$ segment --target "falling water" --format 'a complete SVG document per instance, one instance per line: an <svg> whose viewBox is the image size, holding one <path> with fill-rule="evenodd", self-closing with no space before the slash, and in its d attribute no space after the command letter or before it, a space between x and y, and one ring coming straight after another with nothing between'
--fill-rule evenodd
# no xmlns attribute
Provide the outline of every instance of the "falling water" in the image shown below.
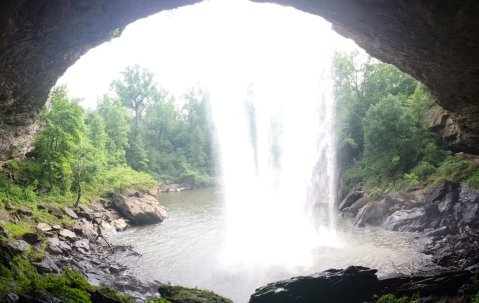
<svg viewBox="0 0 479 303"><path fill-rule="evenodd" d="M223 253L223 261L235 268L272 266L293 267L310 265L312 261L312 252L319 247L337 244L335 229L333 204L335 199L335 163L333 123L334 117L334 101L332 97L329 67L330 56L324 55L324 65L313 72L317 75L301 75L294 68L278 74L275 78L259 78L246 88L234 83L222 83L219 89L211 89L213 119L216 130L221 172L226 202L227 238Z"/></svg>

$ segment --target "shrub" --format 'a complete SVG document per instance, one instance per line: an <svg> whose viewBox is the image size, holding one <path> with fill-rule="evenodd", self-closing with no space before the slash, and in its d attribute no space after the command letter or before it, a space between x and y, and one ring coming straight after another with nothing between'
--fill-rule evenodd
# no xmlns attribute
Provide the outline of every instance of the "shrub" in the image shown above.
<svg viewBox="0 0 479 303"><path fill-rule="evenodd" d="M428 162L424 161L421 161L418 165L411 170L411 173L415 174L418 178L420 181L424 181L436 171L436 167Z"/></svg>

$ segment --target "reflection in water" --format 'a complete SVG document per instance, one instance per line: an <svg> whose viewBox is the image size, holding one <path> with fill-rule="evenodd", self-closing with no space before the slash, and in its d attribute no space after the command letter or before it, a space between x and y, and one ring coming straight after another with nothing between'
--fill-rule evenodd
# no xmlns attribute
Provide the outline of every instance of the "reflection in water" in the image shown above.
<svg viewBox="0 0 479 303"><path fill-rule="evenodd" d="M124 261L138 278L150 281L155 279L185 286L209 289L232 299L236 302L247 302L254 289L269 282L297 275L305 275L331 268L343 268L349 265L361 265L379 269L379 275L383 276L395 273L409 274L429 262L428 257L417 252L421 245L412 235L389 232L375 229L357 229L352 227L348 221L338 221L337 235L342 245L337 247L321 247L314 251L313 263L303 267L286 267L282 266L238 268L225 267L222 261L221 254L225 239L226 216L221 192L213 189L207 189L160 195L159 201L169 209L169 218L161 224L129 229L110 238L114 244L131 244L137 252L141 253L142 257L128 257ZM244 217L243 224L248 225L248 217ZM256 247L248 247L253 253Z"/></svg>

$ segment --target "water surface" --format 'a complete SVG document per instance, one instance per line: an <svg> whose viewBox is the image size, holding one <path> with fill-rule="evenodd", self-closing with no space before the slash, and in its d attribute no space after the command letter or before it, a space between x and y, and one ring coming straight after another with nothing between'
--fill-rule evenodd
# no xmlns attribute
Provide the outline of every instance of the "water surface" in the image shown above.
<svg viewBox="0 0 479 303"><path fill-rule="evenodd" d="M348 220L339 220L337 230L338 244L318 247L313 252L312 262L305 262L300 266L263 266L256 264L250 264L246 261L233 263L225 256L224 247L226 236L225 210L221 191L214 189L205 189L176 193L160 194L160 203L169 209L169 218L160 224L133 228L117 234L110 239L113 244L131 244L141 257L124 257L123 261L137 277L148 281L157 280L185 286L208 289L230 298L237 302L247 302L254 289L269 282L287 278L297 275L305 275L331 268L343 268L349 265L360 265L378 269L380 276L395 274L409 274L429 263L429 258L419 252L423 244L412 234L393 233L377 229L365 229L353 228ZM240 249L261 253L256 247L241 247ZM244 217L244 225L248 225L248 217ZM283 224L289 224L286 217Z"/></svg>

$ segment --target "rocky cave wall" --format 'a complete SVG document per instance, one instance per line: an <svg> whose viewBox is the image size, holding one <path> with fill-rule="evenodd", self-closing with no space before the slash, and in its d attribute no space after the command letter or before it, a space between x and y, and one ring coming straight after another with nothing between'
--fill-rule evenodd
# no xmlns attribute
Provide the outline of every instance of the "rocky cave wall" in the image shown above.
<svg viewBox="0 0 479 303"><path fill-rule="evenodd" d="M309 13L319 15L331 22L337 32L353 40L372 55L386 62L394 64L423 82L432 91L438 102L447 112L436 111L442 115L434 118L448 128L447 143L452 150L479 154L479 23L479 3L473 0L315 0L254 0L258 2L270 2L291 6ZM160 11L199 2L195 0L41 0L34 1L15 0L3 0L0 5L0 162L26 152L32 134L37 130L38 112L46 101L50 89L67 68L89 49L109 39L126 25L138 19Z"/></svg>

